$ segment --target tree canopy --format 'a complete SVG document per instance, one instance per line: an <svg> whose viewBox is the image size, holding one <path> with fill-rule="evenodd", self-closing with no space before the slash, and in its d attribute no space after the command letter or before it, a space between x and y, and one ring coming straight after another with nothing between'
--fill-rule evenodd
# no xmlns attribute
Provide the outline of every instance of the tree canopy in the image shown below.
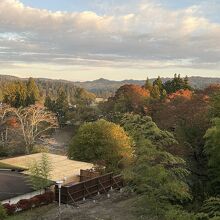
<svg viewBox="0 0 220 220"><path fill-rule="evenodd" d="M111 111L114 112L114 111L126 113L124 112L131 112L144 113L145 111L144 107L148 100L150 96L150 92L147 90L139 86L135 85L124 85L117 90L115 96L110 98L109 98L108 102L104 104L104 109L109 112Z"/></svg>
<svg viewBox="0 0 220 220"><path fill-rule="evenodd" d="M204 151L207 156L208 160L208 173L210 181L209 186L209 188L212 194L215 196L220 194L220 118L217 118L213 120L213 126L209 129L207 131L205 135L205 137L206 141Z"/></svg>
<svg viewBox="0 0 220 220"><path fill-rule="evenodd" d="M132 141L125 132L122 127L113 123L101 119L95 122L91 122L83 124L79 129L77 133L73 138L71 143L69 147L69 151L68 156L72 159L80 160L90 162L96 164L105 166L107 170L116 170L123 166L127 163L132 159Z"/></svg>
<svg viewBox="0 0 220 220"><path fill-rule="evenodd" d="M35 104L39 99L39 91L38 87L35 82L32 78L28 78L30 79L27 82L27 83L21 81L13 82L6 84L3 93L3 102L4 102L16 108L23 107L27 107L27 106Z"/></svg>

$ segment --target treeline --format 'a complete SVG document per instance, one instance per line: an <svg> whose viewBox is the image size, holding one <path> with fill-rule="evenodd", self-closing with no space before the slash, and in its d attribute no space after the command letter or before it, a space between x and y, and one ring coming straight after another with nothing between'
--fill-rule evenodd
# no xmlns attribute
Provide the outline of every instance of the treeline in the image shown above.
<svg viewBox="0 0 220 220"><path fill-rule="evenodd" d="M86 116L83 112L90 112L94 110L89 107L95 100L96 96L82 88L76 87L71 83L61 81L45 80L29 78L28 80L21 80L15 81L10 79L5 81L1 80L1 99L3 103L15 108L23 108L27 107L31 105L38 105L46 107L50 111L56 114L58 119L59 125L62 126L69 120L73 118L77 118L82 113Z"/></svg>
<svg viewBox="0 0 220 220"><path fill-rule="evenodd" d="M150 103L153 104L160 100L165 100L169 98L171 94L173 94L178 91L193 91L193 88L189 84L188 77L182 78L179 74L178 76L175 74L173 79L163 83L159 76L155 81L151 82L148 78L145 83L142 87L137 85L129 84L124 85L119 88L116 92L114 96L109 98L107 102L103 103L100 107L104 112L134 112L143 114L147 114L150 109Z"/></svg>
<svg viewBox="0 0 220 220"><path fill-rule="evenodd" d="M39 97L38 101L42 103L44 103L46 96L50 96L51 99L56 99L58 96L60 89L61 89L66 93L67 97L69 103L73 105L79 103L86 103L91 102L95 99L95 95L94 94L89 92L82 88L75 86L74 83L66 81L55 80L43 79L32 79L35 83L38 88L39 92ZM5 91L6 91L8 87L15 88L12 90L18 89L19 91L18 87L20 87L21 93L26 92L24 91L22 92L23 88L25 91L25 84L31 79L24 80L18 79L20 78L8 77L5 76L0 78L0 101L3 101L3 99L5 95ZM14 85L17 84L17 86Z"/></svg>
<svg viewBox="0 0 220 220"><path fill-rule="evenodd" d="M98 80L83 82L75 82L75 85L83 88L96 94L98 97L102 97L107 98L114 95L117 90L118 89L122 86L126 84L130 84L142 86L145 82L144 80L130 80L116 81L104 79L98 79ZM189 77L189 85L194 88L200 90L200 89L204 89L210 85L211 84L216 83L220 83L220 78L204 77ZM169 78L161 78L162 82L164 83L173 79ZM156 80L152 78L150 80L151 83Z"/></svg>

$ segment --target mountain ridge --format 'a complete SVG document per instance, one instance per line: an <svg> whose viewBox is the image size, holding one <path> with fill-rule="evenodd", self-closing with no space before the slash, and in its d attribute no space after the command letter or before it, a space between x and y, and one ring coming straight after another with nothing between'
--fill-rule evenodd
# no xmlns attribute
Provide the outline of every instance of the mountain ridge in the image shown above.
<svg viewBox="0 0 220 220"><path fill-rule="evenodd" d="M83 88L89 91L94 93L98 96L106 98L114 94L115 91L120 87L125 84L133 84L142 86L145 82L145 80L126 79L120 81L101 78L95 80L87 81L79 82L81 81L73 81L61 79L56 79L44 78L40 77L42 78L33 78L38 81L42 81L54 83L58 83L59 82L68 84ZM220 83L220 77L207 77L195 76L191 76L190 78L189 76L189 81L190 85L196 89L203 89L211 84L218 83ZM27 78L21 78L16 76L10 75L6 75L0 74L0 81L4 81L23 80L27 80ZM171 79L173 79L169 77L161 77L161 81L165 82ZM151 77L150 81L154 82L155 78L152 78Z"/></svg>

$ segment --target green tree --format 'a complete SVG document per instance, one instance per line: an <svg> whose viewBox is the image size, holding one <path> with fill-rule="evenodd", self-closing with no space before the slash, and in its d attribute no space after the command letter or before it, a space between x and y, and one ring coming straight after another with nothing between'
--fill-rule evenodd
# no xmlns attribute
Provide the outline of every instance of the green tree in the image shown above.
<svg viewBox="0 0 220 220"><path fill-rule="evenodd" d="M27 105L26 98L27 100L27 88L25 83L19 81L17 82L10 83L5 86L3 94L4 98L3 97L3 102L8 104L12 106L13 107L17 108L22 107L26 107Z"/></svg>
<svg viewBox="0 0 220 220"><path fill-rule="evenodd" d="M192 200L191 197L189 187L186 179L190 172L186 168L185 160L171 153L172 146L179 146L173 135L169 132L160 130L150 117L131 114L125 114L120 121L125 130L133 139L135 143L135 160L125 172L125 176L130 185L138 194L137 204L136 204L141 215L153 217L156 219L171 219L170 216L175 214L177 217L177 211L180 217L183 211L172 204L179 205L183 209L182 205ZM164 218L165 214L170 217ZM173 212L169 212L172 208Z"/></svg>
<svg viewBox="0 0 220 220"><path fill-rule="evenodd" d="M96 164L105 166L107 171L118 170L122 166L123 166L131 160L132 156L132 142L125 132L120 126L102 119L95 122L86 123L82 125L79 129L77 133L74 137L69 147L69 151L68 156L72 159L80 160L94 163Z"/></svg>
<svg viewBox="0 0 220 220"><path fill-rule="evenodd" d="M216 195L220 194L220 118L217 118L213 120L213 126L209 129L207 131L205 135L206 142L205 144L204 151L207 156L208 160L208 173L210 182L209 183L209 188L212 195Z"/></svg>
<svg viewBox="0 0 220 220"><path fill-rule="evenodd" d="M187 76L183 79L182 77L181 79L180 73L177 77L177 74L175 74L173 79L171 80L167 80L169 81L165 82L164 87L168 94L173 93L174 93L179 90L183 89L184 90L192 90L192 88L189 84L189 81Z"/></svg>
<svg viewBox="0 0 220 220"><path fill-rule="evenodd" d="M151 91L151 97L154 99L160 99L161 93L160 94L160 90L158 86L159 85L154 85Z"/></svg>
<svg viewBox="0 0 220 220"><path fill-rule="evenodd" d="M49 110L53 112L54 112L54 110L55 102L51 99L49 95L48 94L45 98L44 106Z"/></svg>
<svg viewBox="0 0 220 220"><path fill-rule="evenodd" d="M218 91L219 92L215 92L211 97L211 104L210 102L211 110L210 108L211 117L219 117L220 119L220 92Z"/></svg>
<svg viewBox="0 0 220 220"><path fill-rule="evenodd" d="M158 78L153 82L153 86L158 86L158 88L161 94L161 92L162 92L164 88L163 83L159 75Z"/></svg>
<svg viewBox="0 0 220 220"><path fill-rule="evenodd" d="M36 103L36 101L38 101L40 97L39 92L39 91L38 87L33 78L29 78L28 82L27 83L27 92L26 105L29 106L27 105L32 105Z"/></svg>
<svg viewBox="0 0 220 220"><path fill-rule="evenodd" d="M88 106L89 105L95 100L96 96L92 93L89 92L82 88L77 88L75 94L76 104L81 105L82 105Z"/></svg>
<svg viewBox="0 0 220 220"><path fill-rule="evenodd" d="M204 201L199 213L196 215L198 220L219 220L220 218L220 198L218 197L212 197Z"/></svg>
<svg viewBox="0 0 220 220"><path fill-rule="evenodd" d="M68 102L68 98L67 95L63 89L60 89L58 95L58 96L55 103L56 103L55 105L55 109L58 119L60 127L61 126L63 126L67 120L67 114L69 106Z"/></svg>
<svg viewBox="0 0 220 220"><path fill-rule="evenodd" d="M144 88L149 91L151 91L153 87L153 85L148 77L147 80L145 82Z"/></svg>
<svg viewBox="0 0 220 220"><path fill-rule="evenodd" d="M34 190L41 190L49 186L50 186L51 181L49 180L51 172L52 172L52 166L48 156L46 153L42 153L41 158L39 161L32 161L29 165L29 179L32 186Z"/></svg>

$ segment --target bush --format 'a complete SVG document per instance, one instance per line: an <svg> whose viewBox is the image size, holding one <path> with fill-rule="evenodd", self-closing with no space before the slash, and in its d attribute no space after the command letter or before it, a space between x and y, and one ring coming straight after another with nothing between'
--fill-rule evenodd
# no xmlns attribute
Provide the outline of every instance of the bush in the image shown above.
<svg viewBox="0 0 220 220"><path fill-rule="evenodd" d="M46 205L52 203L54 200L54 193L51 191L49 191L41 195L37 195L29 199L24 199L20 200L17 204L11 204L7 203L3 205L4 208L6 213L9 215L13 215L17 210L20 211L24 211L32 208L41 206L42 205ZM1 205L0 208L0 220L4 219L3 218L3 216L1 219Z"/></svg>
<svg viewBox="0 0 220 220"><path fill-rule="evenodd" d="M49 151L49 147L48 146L38 145L34 145L32 151L31 152L32 154L39 153L48 153Z"/></svg>
<svg viewBox="0 0 220 220"><path fill-rule="evenodd" d="M31 205L30 199L24 199L20 200L17 204L17 208L23 210L21 211L26 210L27 210L31 208L32 208L32 203Z"/></svg>
<svg viewBox="0 0 220 220"><path fill-rule="evenodd" d="M0 203L0 219L2 220L6 218L7 216L7 214L5 209Z"/></svg>
<svg viewBox="0 0 220 220"><path fill-rule="evenodd" d="M3 206L6 211L7 215L11 215L15 213L17 208L16 209L16 205L13 205L12 203L12 205L8 203L4 204L3 205Z"/></svg>

